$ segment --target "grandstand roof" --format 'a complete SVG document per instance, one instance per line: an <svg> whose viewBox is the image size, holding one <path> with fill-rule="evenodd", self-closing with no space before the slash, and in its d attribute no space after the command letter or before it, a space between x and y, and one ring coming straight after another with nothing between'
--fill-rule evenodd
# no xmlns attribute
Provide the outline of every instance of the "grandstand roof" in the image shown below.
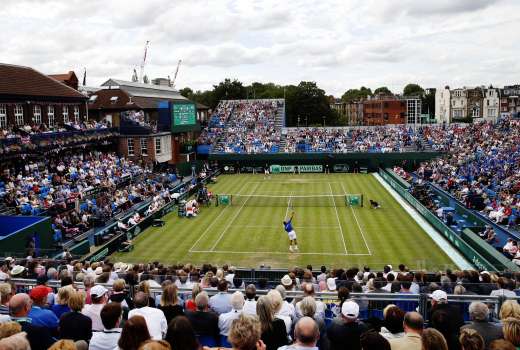
<svg viewBox="0 0 520 350"><path fill-rule="evenodd" d="M167 86L159 85L145 84L136 82L132 82L115 79L110 79L101 85L102 86L110 88L118 88L125 91L127 93L132 96L147 97L174 100L189 100L183 96L175 89Z"/></svg>
<svg viewBox="0 0 520 350"><path fill-rule="evenodd" d="M97 96L96 99L89 104L89 109L114 109L118 110L125 109L149 109L158 108L159 102L166 101L189 101L176 90L170 87L132 82L114 79L110 79L102 84L102 89L93 93L92 96ZM112 100L113 97L119 98Z"/></svg>
<svg viewBox="0 0 520 350"><path fill-rule="evenodd" d="M57 97L74 98L87 99L84 95L52 77L48 76L29 67L0 63L0 75L3 79L0 79L0 95L14 95L27 96L48 97L48 96Z"/></svg>

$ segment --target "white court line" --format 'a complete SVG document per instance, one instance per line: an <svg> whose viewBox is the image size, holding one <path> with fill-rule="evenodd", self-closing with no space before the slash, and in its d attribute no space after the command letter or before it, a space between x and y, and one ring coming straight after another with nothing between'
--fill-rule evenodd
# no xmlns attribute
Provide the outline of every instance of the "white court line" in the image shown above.
<svg viewBox="0 0 520 350"><path fill-rule="evenodd" d="M326 228L340 228L340 226L336 225L308 225L306 226L293 226L294 228L303 229L307 229ZM235 228L280 228L280 226L276 225L234 225Z"/></svg>
<svg viewBox="0 0 520 350"><path fill-rule="evenodd" d="M256 185L256 186L252 192L249 196L243 203L238 210L231 220L230 220L228 224L215 242L211 248L211 251L214 251L215 248L229 228L233 223L236 219L244 207L247 202L251 197L259 186L260 185Z"/></svg>
<svg viewBox="0 0 520 350"><path fill-rule="evenodd" d="M292 255L288 252L281 252L259 251L230 251L226 250L224 251L216 250L210 251L212 250L194 250L189 253L211 253L234 254L260 254L283 255ZM372 254L364 253L351 253L347 254L343 253L320 253L307 252L303 253L292 253L295 255L313 255L336 256L368 256Z"/></svg>
<svg viewBox="0 0 520 350"><path fill-rule="evenodd" d="M296 184L301 185L319 183L319 184L334 183L339 183L341 182L337 182L331 181L333 182L321 181L297 181L299 182L293 181L295 182L289 181L267 181L269 182L261 181L250 181L247 183L261 183L266 184L270 183L277 184L282 184L286 185L291 184Z"/></svg>
<svg viewBox="0 0 520 350"><path fill-rule="evenodd" d="M209 230L218 220L223 214L228 207L230 207L230 205L227 205L220 213L206 228L206 229L200 236L197 240L192 246L189 250L190 253L193 249L200 241L209 231ZM247 183L244 183L238 192L240 193L249 183L250 182L245 182Z"/></svg>
<svg viewBox="0 0 520 350"><path fill-rule="evenodd" d="M340 233L343 245L345 252L345 254L348 254L348 250L347 249L343 231L340 220L339 221L339 216L335 200L334 196L333 199L334 204L334 208L338 224L340 229ZM333 195L334 195L332 188L330 183L328 183L329 188L332 196Z"/></svg>
<svg viewBox="0 0 520 350"><path fill-rule="evenodd" d="M368 245L364 234L354 210L351 205L350 208L352 212L362 237L365 245L367 249L368 253L368 255L372 255L371 252L371 251ZM341 186L344 193L346 196L346 192L342 182L341 185Z"/></svg>

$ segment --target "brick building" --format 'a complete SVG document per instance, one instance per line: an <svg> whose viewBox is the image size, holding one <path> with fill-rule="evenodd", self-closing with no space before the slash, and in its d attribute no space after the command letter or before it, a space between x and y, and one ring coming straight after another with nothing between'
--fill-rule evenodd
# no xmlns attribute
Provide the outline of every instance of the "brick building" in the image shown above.
<svg viewBox="0 0 520 350"><path fill-rule="evenodd" d="M78 90L79 82L77 77L74 71L69 71L68 73L62 74L58 74L50 75L48 76L68 86L76 90Z"/></svg>
<svg viewBox="0 0 520 350"><path fill-rule="evenodd" d="M506 86L501 90L500 99L500 115L504 117L510 117L508 116L518 117L520 112L520 85L512 85L510 86Z"/></svg>
<svg viewBox="0 0 520 350"><path fill-rule="evenodd" d="M86 105L87 98L76 90L53 78L39 72L29 67L6 64L0 64L0 129L14 130L26 126L36 127L46 130L51 130L68 123L74 122L78 123L89 117Z"/></svg>
<svg viewBox="0 0 520 350"><path fill-rule="evenodd" d="M407 111L407 105L406 100L402 100L392 96L377 96L366 100L363 104L363 125L375 125L398 124L405 124L407 121L406 117Z"/></svg>
<svg viewBox="0 0 520 350"><path fill-rule="evenodd" d="M103 84L101 89L92 93L89 99L89 111L91 117L100 121L105 120L118 127L120 132L118 149L120 154L133 160L144 164L151 163L177 163L183 160L183 144L190 140L195 140L199 135L200 124L208 120L209 108L203 105L196 104L196 116L198 126L189 131L173 132L171 127L166 127L160 123L160 118L164 111L164 106L170 103L185 103L190 101L173 88L167 85L145 84L114 79L110 79Z"/></svg>

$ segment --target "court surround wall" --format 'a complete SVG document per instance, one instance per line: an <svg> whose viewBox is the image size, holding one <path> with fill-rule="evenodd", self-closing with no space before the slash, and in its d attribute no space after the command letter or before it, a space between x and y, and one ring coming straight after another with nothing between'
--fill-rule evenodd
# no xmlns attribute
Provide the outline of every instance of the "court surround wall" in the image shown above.
<svg viewBox="0 0 520 350"><path fill-rule="evenodd" d="M221 166L225 166L258 167L262 167L275 164L284 165L301 165L299 164L312 165L316 164L323 165L329 165L330 169L337 164L346 164L351 170L355 168L365 168L370 172L376 172L381 168L388 168L397 165L403 167L408 170L412 170L417 168L421 162L433 159L443 154L439 152L414 152L392 153L299 153L245 154L209 154L209 161L218 161Z"/></svg>

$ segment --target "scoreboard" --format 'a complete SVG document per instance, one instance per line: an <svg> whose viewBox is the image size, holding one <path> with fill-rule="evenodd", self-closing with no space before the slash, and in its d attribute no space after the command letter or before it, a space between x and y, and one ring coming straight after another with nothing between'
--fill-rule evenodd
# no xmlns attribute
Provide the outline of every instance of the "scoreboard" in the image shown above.
<svg viewBox="0 0 520 350"><path fill-rule="evenodd" d="M173 103L171 110L172 115L171 117L172 122L171 124L172 128L172 132L190 131L197 127L197 121L196 114L197 116L196 105L193 103Z"/></svg>

